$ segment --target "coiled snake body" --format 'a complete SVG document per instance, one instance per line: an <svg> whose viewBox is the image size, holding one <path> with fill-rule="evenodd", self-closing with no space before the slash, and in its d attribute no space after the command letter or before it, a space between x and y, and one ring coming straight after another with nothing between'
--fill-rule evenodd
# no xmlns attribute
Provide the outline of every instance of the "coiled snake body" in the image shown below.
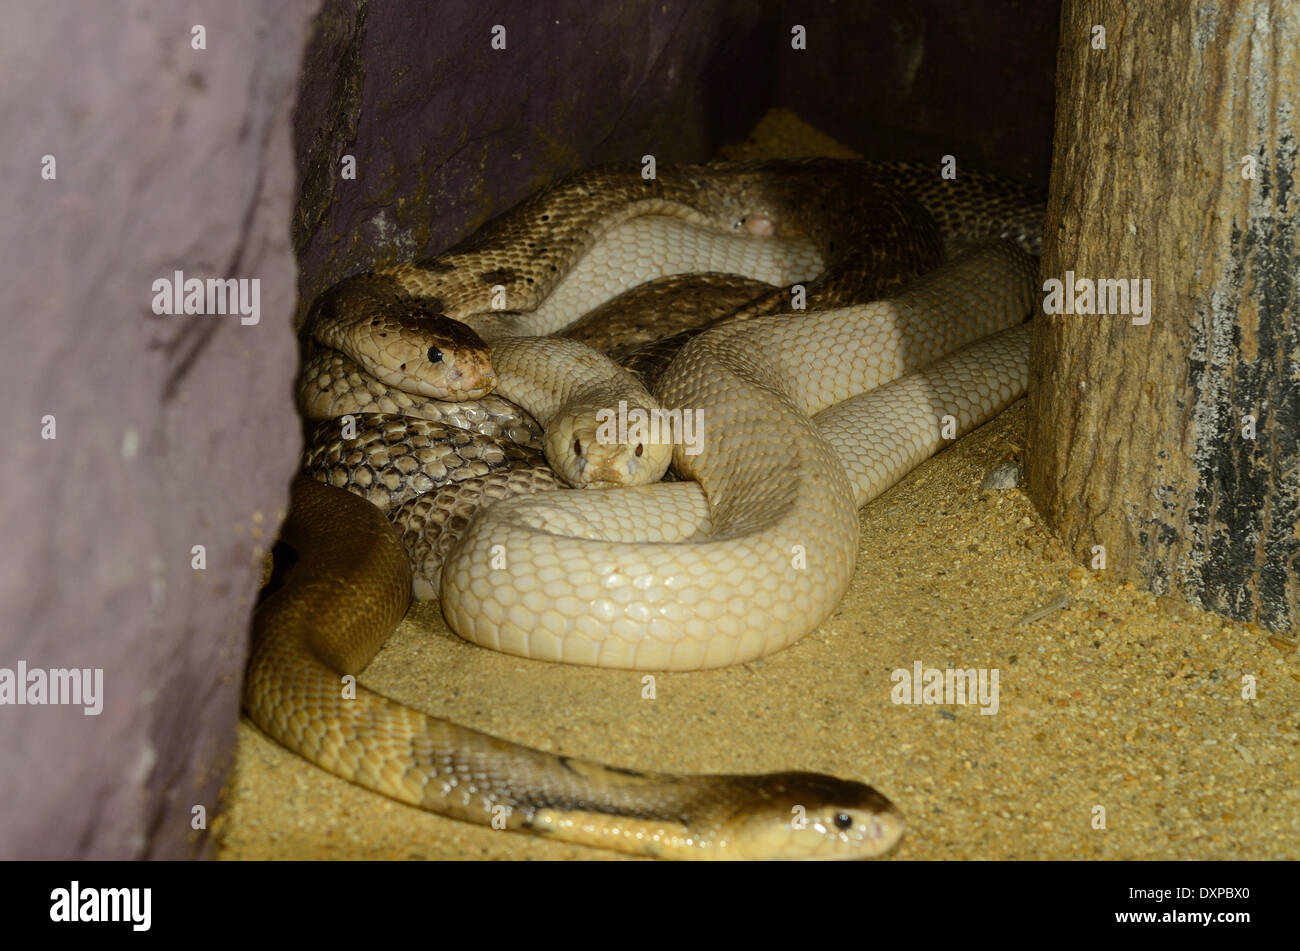
<svg viewBox="0 0 1300 951"><path fill-rule="evenodd" d="M563 179L437 259L354 278L331 289L313 313L312 333L327 348L309 362L303 381L324 384L350 375L368 379L364 408L481 397L491 388L526 408L545 431L539 443L564 482L593 487L498 501L471 519L436 579L444 613L456 633L486 646L540 659L647 669L692 669L746 662L787 645L817 626L845 592L856 555L856 509L938 448L944 416L965 433L1001 410L1025 390L1034 266L1027 254L998 237L1035 249L1041 207L1022 191L975 175L949 182L911 165L820 160L663 168L648 182L637 167L605 167ZM887 799L863 784L808 773L707 777L633 773L525 748L416 712L364 690L345 700L338 675L362 670L407 608L410 578L402 547L378 508L300 476L283 536L302 558L288 584L258 608L246 693L248 713L273 737L329 771L405 802L460 818L663 857L845 857L881 854L899 839L903 822ZM547 337L596 305L651 278L692 271L729 272L775 285L687 343L647 393L636 377L576 341ZM704 427L698 444L656 442L640 430L615 441L600 426L615 408L696 412ZM490 459L482 453L480 478L509 481L515 468L536 477L538 458ZM404 475L391 483L368 472L354 491L414 495ZM501 424L537 442L526 418ZM658 483L670 459L684 482ZM807 312L789 312L795 290L806 296ZM445 324L437 314L463 321L474 333ZM320 473L342 470L338 451Z"/></svg>

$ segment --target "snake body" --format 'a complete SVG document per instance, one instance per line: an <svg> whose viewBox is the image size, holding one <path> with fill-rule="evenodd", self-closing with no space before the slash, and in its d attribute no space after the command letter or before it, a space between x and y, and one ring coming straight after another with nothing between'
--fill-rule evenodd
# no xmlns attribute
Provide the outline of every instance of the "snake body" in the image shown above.
<svg viewBox="0 0 1300 951"><path fill-rule="evenodd" d="M344 354L330 380L356 373L412 393L408 400L471 398L492 384L542 423L546 456L569 484L632 487L543 493L498 502L462 524L464 535L447 553L438 589L449 625L468 640L537 659L651 669L690 669L742 662L783 647L810 631L832 610L848 583L856 553L856 508L940 446L939 420L951 415L961 433L986 420L1024 391L1033 264L1025 253L1006 243L965 245L983 238L1010 237L1035 250L1037 206L1018 190L978 176L955 188L912 166L804 160L770 163L665 168L649 183L633 168L600 168L564 179L437 259L366 275L333 289L313 322L318 343ZM402 801L449 815L667 858L879 855L902 835L897 810L868 786L813 774L694 777L635 773L530 750L415 712L366 691L341 701L338 674L362 669L406 607L410 580L396 535L377 510L344 491L299 479L283 537L301 550L294 578L258 611L246 699L250 714L269 734L324 768ZM732 309L728 320L690 339L648 393L637 378L573 339L535 339L648 279L695 271L726 271L773 287ZM608 446L597 437L592 417L624 400L635 407L699 410L707 427L700 453L640 438ZM462 320L474 334L437 347L423 334L437 314ZM809 313L787 313L791 290L814 252L820 268L805 283ZM428 520L438 493L391 501ZM669 456L686 482L653 485ZM502 491L510 472L485 472ZM885 295L874 304L842 303Z"/></svg>
<svg viewBox="0 0 1300 951"><path fill-rule="evenodd" d="M464 820L661 858L848 857L875 854L890 847L902 833L902 820L887 799L866 785L811 773L785 773L762 776L680 776L635 772L530 749L413 710L358 686L350 700L340 676L361 671L405 612L409 597L409 570L394 528L374 506L349 493L300 476L294 483L290 513L281 538L301 553L292 581L265 601L254 615L254 645L245 692L248 714L274 738L324 769L405 803ZM804 828L791 828L797 806L807 819ZM335 605L341 597L353 607L344 618Z"/></svg>

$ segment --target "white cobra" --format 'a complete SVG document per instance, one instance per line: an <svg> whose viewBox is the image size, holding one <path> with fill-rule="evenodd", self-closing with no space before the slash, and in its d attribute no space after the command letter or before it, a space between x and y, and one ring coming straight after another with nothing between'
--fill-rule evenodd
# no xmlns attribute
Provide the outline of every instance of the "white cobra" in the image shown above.
<svg viewBox="0 0 1300 951"><path fill-rule="evenodd" d="M661 378L655 392L661 406L703 422L698 445L685 444L675 430L672 461L688 482L613 489L578 489L502 501L477 515L443 568L440 593L447 622L459 635L482 646L536 659L620 668L678 670L717 667L750 661L789 645L818 626L841 599L855 566L858 509L943 445L948 416L958 436L992 417L1024 392L1027 385L1030 311L1036 269L1032 258L1006 241L974 244L888 300L812 313L768 316L721 325L691 341ZM771 273L749 267L735 246L750 246L769 256L779 242L719 235L657 217L630 221L611 231L634 239L598 242L555 294L572 295L589 308L603 296L584 274L619 273L627 286L669 273L720 268L694 261L663 263L686 230L712 263L725 256L730 272L772 281ZM531 313L462 318L503 352L516 345L513 335L552 332L567 320L544 306ZM519 400L506 381L501 370L503 396ZM617 405L587 407L617 413Z"/></svg>

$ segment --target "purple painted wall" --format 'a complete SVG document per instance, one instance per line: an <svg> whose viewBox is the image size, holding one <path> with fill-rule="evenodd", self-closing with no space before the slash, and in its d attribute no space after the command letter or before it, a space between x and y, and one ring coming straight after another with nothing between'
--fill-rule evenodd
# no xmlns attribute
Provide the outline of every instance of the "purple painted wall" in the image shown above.
<svg viewBox="0 0 1300 951"><path fill-rule="evenodd" d="M296 286L289 227L294 181L289 122L311 3L208 2L172 5L141 2L115 4L68 2L16 4L4 13L0 42L5 136L0 271L6 344L0 348L0 378L7 415L0 584L0 681L21 662L40 668L103 668L102 712L86 717L81 707L0 704L0 857L184 857L201 852L201 835L191 828L191 809L202 806L211 822L230 753L245 649L247 614L258 579L253 529L270 534L298 453L296 421L286 411L296 352L289 326ZM159 316L152 313L153 282L180 270L187 276L260 279L260 323L243 325L239 316ZM194 545L206 546L206 570L191 568ZM206 50L191 48L194 25L205 27ZM42 438L45 416L54 417L54 439Z"/></svg>

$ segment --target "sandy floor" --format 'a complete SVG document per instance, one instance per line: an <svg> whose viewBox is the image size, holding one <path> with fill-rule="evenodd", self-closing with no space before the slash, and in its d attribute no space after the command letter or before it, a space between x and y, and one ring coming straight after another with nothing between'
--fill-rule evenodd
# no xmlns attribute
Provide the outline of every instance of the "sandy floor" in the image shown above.
<svg viewBox="0 0 1300 951"><path fill-rule="evenodd" d="M643 699L642 673L547 665L498 654L461 641L447 629L434 605L417 607L361 678L364 684L411 706L530 745L634 768L691 772L821 771L874 784L903 810L910 827L894 858L1300 858L1300 654L1282 640L1087 572L1064 552L1020 491L980 491L987 470L1023 452L1024 402L930 461L863 510L858 567L849 593L831 618L798 645L760 662L721 671L655 675L656 700ZM214 825L222 859L619 858L609 853L468 825L397 804L325 773L276 745L244 719L224 812ZM894 704L890 674L919 662L925 668L990 668L999 674L999 710L982 716L978 706ZM848 154L786 116L762 124L743 154L783 154L796 141L804 153ZM1065 605L1030 623L1017 621L1052 603ZM1243 698L1244 683L1254 680L1255 697Z"/></svg>

